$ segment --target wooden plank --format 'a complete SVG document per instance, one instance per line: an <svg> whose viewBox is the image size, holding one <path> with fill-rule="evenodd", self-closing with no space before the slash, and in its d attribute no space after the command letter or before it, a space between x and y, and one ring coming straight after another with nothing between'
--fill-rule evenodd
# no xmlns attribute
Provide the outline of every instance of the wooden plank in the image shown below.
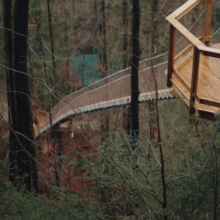
<svg viewBox="0 0 220 220"><path fill-rule="evenodd" d="M210 112L215 113L220 111L220 108L217 107L204 104L201 104L196 98L195 103L195 105L198 110L200 110Z"/></svg>
<svg viewBox="0 0 220 220"><path fill-rule="evenodd" d="M211 52L207 51L209 52L205 51L202 51L202 54L206 56L218 58L220 58L220 50L218 50L219 52L218 53L214 52Z"/></svg>
<svg viewBox="0 0 220 220"><path fill-rule="evenodd" d="M188 46L176 56L175 55L174 62L176 62L178 60L187 53L191 50L193 50L191 49L195 46L191 44Z"/></svg>
<svg viewBox="0 0 220 220"><path fill-rule="evenodd" d="M199 102L202 104L204 104L216 107L220 108L220 103L213 100L203 99L199 99Z"/></svg>
<svg viewBox="0 0 220 220"><path fill-rule="evenodd" d="M214 100L201 98L202 97L197 96L197 100L202 104L204 104L216 107L220 108L220 102L218 102Z"/></svg>
<svg viewBox="0 0 220 220"><path fill-rule="evenodd" d="M176 10L171 14L173 16L178 20L188 13L190 11L200 3L200 0L190 0L188 1Z"/></svg>
<svg viewBox="0 0 220 220"><path fill-rule="evenodd" d="M183 59L179 59L178 62L176 62L174 66L175 70L177 70L178 73L183 77L185 82L187 82L187 84L191 86L192 67L193 59L193 49L190 51L181 58Z"/></svg>
<svg viewBox="0 0 220 220"><path fill-rule="evenodd" d="M197 47L204 55L212 57L220 58L220 49L208 47L204 45L200 45Z"/></svg>
<svg viewBox="0 0 220 220"><path fill-rule="evenodd" d="M191 83L190 100L189 113L192 114L194 113L194 106L193 108L195 100L195 99L197 92L198 77L199 69L200 53L200 52L195 46L194 48L193 60L192 75Z"/></svg>
<svg viewBox="0 0 220 220"><path fill-rule="evenodd" d="M187 91L183 85L179 82L177 78L173 75L173 78L171 79L173 83L173 87L174 89L180 97L187 105L188 107L189 105L189 91Z"/></svg>
<svg viewBox="0 0 220 220"><path fill-rule="evenodd" d="M207 4L206 15L206 23L205 32L205 36L210 36L211 34L211 20L212 14L211 16L212 12L212 1L210 1L205 4ZM208 41L206 41L206 44L210 42Z"/></svg>
<svg viewBox="0 0 220 220"><path fill-rule="evenodd" d="M202 2L206 2L209 3L213 1L214 0L190 0L188 1L176 10L170 15L172 15L178 20L182 18L184 16L199 4Z"/></svg>
<svg viewBox="0 0 220 220"><path fill-rule="evenodd" d="M189 92L191 89L190 85L186 82L186 81L176 69L174 68L173 74L174 73L176 77L177 79L178 77L178 79L181 83L184 87L185 85L185 87Z"/></svg>
<svg viewBox="0 0 220 220"><path fill-rule="evenodd" d="M173 69L174 63L175 47L176 31L176 30L171 24L170 26L170 31L169 42L169 46L168 63L168 67L167 82L167 86L170 87L172 86L172 81L171 83L170 78L172 78Z"/></svg>
<svg viewBox="0 0 220 220"><path fill-rule="evenodd" d="M206 36L197 38L202 42L211 41L212 40L212 36L210 35Z"/></svg>

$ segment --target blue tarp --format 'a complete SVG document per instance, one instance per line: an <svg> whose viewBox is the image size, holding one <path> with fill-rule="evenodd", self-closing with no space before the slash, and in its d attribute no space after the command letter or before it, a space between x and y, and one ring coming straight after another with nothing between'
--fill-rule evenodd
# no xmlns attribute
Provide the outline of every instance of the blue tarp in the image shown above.
<svg viewBox="0 0 220 220"><path fill-rule="evenodd" d="M74 76L78 78L80 83L84 86L86 86L98 80L99 78L99 54L92 54L90 55L80 55L74 56L72 63L73 63ZM111 64L111 73L113 73L121 69L121 63L120 61L114 62L116 61L112 61Z"/></svg>
<svg viewBox="0 0 220 220"><path fill-rule="evenodd" d="M82 55L74 56L73 60L73 64L74 76L78 78L81 84L84 86L88 85L99 79L99 69L98 65L99 61L99 54L93 54L91 55Z"/></svg>

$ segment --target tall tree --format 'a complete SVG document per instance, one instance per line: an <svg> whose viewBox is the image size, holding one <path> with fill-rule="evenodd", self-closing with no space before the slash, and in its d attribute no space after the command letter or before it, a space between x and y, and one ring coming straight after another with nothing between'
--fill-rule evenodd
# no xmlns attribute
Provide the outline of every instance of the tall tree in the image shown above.
<svg viewBox="0 0 220 220"><path fill-rule="evenodd" d="M123 68L124 70L127 66L127 56L128 58L127 54L128 40L128 35L127 37L128 33L127 34L128 30L128 4L127 0L122 0L122 5L123 13L122 11L123 27Z"/></svg>
<svg viewBox="0 0 220 220"><path fill-rule="evenodd" d="M105 10L106 6L105 4L105 0L102 0L101 3L101 7L102 25L102 30L101 28L102 34L103 43L102 52L102 66L101 77L99 78L103 78L109 75L109 62L107 50L107 40L106 23L106 14ZM107 134L109 131L109 116L110 115L106 114L104 119L103 120L101 127L102 131L103 131ZM108 8L110 6L107 6L107 10Z"/></svg>
<svg viewBox="0 0 220 220"><path fill-rule="evenodd" d="M94 22L93 20L94 24L94 27L93 32L94 40L93 53L96 54L97 52L97 41L96 37L97 37L98 26L98 22L97 9L97 4L96 0L93 0L94 12Z"/></svg>
<svg viewBox="0 0 220 220"><path fill-rule="evenodd" d="M67 6L63 5L65 6L62 7L64 7L65 21L64 26L65 34L64 32L65 36L65 39L64 37L66 52L66 57L69 57L70 56L69 49L69 45L68 40L69 42L68 31L68 21L69 17L68 13ZM70 61L68 58L66 61L67 78L68 81L70 77ZM65 3L66 3L67 5L66 0L63 0L64 5Z"/></svg>
<svg viewBox="0 0 220 220"><path fill-rule="evenodd" d="M52 128L53 128L52 113L51 114L53 96L52 93L49 93L49 102L48 109L49 113L50 129L51 140L53 145L54 153L54 163L55 173L56 183L58 187L60 184L59 177L57 169L57 161L56 154L57 156L56 147L56 135ZM47 0L47 9L48 13L49 29L50 34L51 50L52 54L53 72L53 77L50 77L49 82L50 88L52 88L54 87L53 82L56 78L56 75L55 70L56 66L54 54L54 45L52 27L52 22L50 8L50 0Z"/></svg>
<svg viewBox="0 0 220 220"><path fill-rule="evenodd" d="M54 54L54 44L53 35L52 26L52 22L50 8L50 0L47 0L47 5L48 17L49 25L50 39L51 45L52 59L53 63L52 61L53 67L53 75L54 79L56 78L55 75L55 70L56 66Z"/></svg>
<svg viewBox="0 0 220 220"><path fill-rule="evenodd" d="M157 21L155 19L155 14L157 11L158 0L151 0L151 45L150 54L151 52L150 56L153 56L154 55L154 51L155 41L156 33Z"/></svg>
<svg viewBox="0 0 220 220"><path fill-rule="evenodd" d="M140 19L140 4L139 0L133 0L132 17L133 15L132 28L132 47L131 68L131 124L132 134L133 140L137 139L139 135L139 108L138 104L139 92L138 73L139 65L140 50L139 45L139 39Z"/></svg>
<svg viewBox="0 0 220 220"><path fill-rule="evenodd" d="M123 34L123 40L122 38L123 46L123 58L122 56L123 64L123 69L127 68L128 66L128 29L129 25L128 12L128 0L122 0L122 16ZM127 132L127 135L130 135L131 123L131 107L129 106L126 112L125 108L126 110L126 107L124 107L124 126Z"/></svg>
<svg viewBox="0 0 220 220"><path fill-rule="evenodd" d="M12 128L16 128L15 103L14 82L13 61L13 50L12 52L13 45L12 38L13 40L12 23L12 0L3 0L2 4L3 12L4 33L5 55L6 75L7 90L8 110L9 126ZM9 148L10 154L9 152L10 166L10 174L9 179L13 182L16 175L16 170L14 169L16 165L17 155L17 147L16 136L13 130L14 129L10 129L9 142Z"/></svg>
<svg viewBox="0 0 220 220"><path fill-rule="evenodd" d="M106 76L107 76L108 71L107 54L107 47L106 30L106 23L105 6L105 0L102 0L101 4L101 8L102 22L102 30L103 46L103 52L102 50L103 55L101 56L103 56L102 61L103 67L101 79L102 78Z"/></svg>
<svg viewBox="0 0 220 220"><path fill-rule="evenodd" d="M151 39L150 52L150 56L153 57L155 52L155 40L156 36L157 22L155 18L155 15L157 11L158 0L151 0ZM157 128L157 124L152 116L153 108L154 110L153 103L149 102L149 136L149 151L150 153L152 137L151 133L155 132L154 131L154 128ZM149 155L150 157L150 154Z"/></svg>
<svg viewBox="0 0 220 220"><path fill-rule="evenodd" d="M18 150L15 152L18 171L19 176L23 176L24 174L28 174L24 179L26 186L27 190L31 191L31 184L37 192L38 188L38 182L37 169L35 157L34 135L33 128L33 121L31 103L31 95L29 85L29 74L27 70L27 48L28 22L29 0L16 0L14 6L14 59L14 80L15 84L16 112L16 126L13 126L13 130L17 132L15 144Z"/></svg>

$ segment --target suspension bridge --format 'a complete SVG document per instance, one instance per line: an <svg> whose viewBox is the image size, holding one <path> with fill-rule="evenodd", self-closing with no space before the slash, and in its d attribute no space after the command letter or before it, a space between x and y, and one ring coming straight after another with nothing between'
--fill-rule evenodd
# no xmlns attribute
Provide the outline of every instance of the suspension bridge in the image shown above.
<svg viewBox="0 0 220 220"><path fill-rule="evenodd" d="M220 44L219 27L212 26L212 17L215 16L215 5L218 1L208 0L189 0L183 5L166 18L170 25L169 51L163 54L141 61L139 68L139 102L151 102L156 99L161 100L175 98L174 91L182 98L189 108L189 114L196 113L197 116L208 119L213 118L213 115L220 110L220 97L219 93L220 77ZM52 110L52 120L53 126L60 124L68 120L72 116L88 112L127 105L129 105L131 101L130 95L131 91L130 85L131 75L131 67L125 69L104 78L65 97L58 102ZM36 122L35 131L36 138L51 127L48 116L46 120L40 120ZM156 97L155 89L157 84L158 97Z"/></svg>

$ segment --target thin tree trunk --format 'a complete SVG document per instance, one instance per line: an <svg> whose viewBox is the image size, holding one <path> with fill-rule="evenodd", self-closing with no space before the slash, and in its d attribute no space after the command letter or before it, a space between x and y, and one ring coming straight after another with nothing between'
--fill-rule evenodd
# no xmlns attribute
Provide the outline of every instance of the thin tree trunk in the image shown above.
<svg viewBox="0 0 220 220"><path fill-rule="evenodd" d="M9 69L6 69L6 78L7 88L8 112L9 124L11 128L16 128L15 104L16 102L14 90L14 83L13 62L13 54L12 50L13 46L12 39L13 35L12 28L12 0L3 0L3 6L2 4L3 12L4 34L5 53L5 57L6 67ZM16 137L13 130L11 129L10 128L9 145L9 151L10 151L9 155L10 161L10 172L9 179L12 183L13 182L17 174L16 170L15 169L17 157L17 146Z"/></svg>
<svg viewBox="0 0 220 220"><path fill-rule="evenodd" d="M94 36L94 40L93 53L96 54L97 52L97 41L96 36L97 38L96 34L97 36L97 30L99 30L98 24L97 9L97 4L96 0L94 0L94 27L95 27L93 31Z"/></svg>
<svg viewBox="0 0 220 220"><path fill-rule="evenodd" d="M28 25L28 18L29 0L16 0L14 7L14 53L15 85L16 95L15 93L16 101L16 117L17 125L14 129L17 133L17 140L16 138L18 148L17 155L17 164L19 175L22 176L25 174L28 174L28 176L24 178L27 190L31 191L31 177L33 181L33 187L37 192L38 188L38 182L37 169L35 157L34 135L33 126L33 121L31 103L31 97L29 85L29 78L27 70L27 45Z"/></svg>
<svg viewBox="0 0 220 220"><path fill-rule="evenodd" d="M37 23L36 36L37 42L35 43L39 44L39 49L37 50L40 50L41 56L43 58L41 58L43 61L43 67L45 75L46 77L47 75L47 71L46 66L47 68L44 58L44 54L42 41L41 36L40 30L41 24L41 9L42 11L41 5L39 9L36 13L37 17L36 15L36 25ZM47 95L45 92L45 100L47 99ZM45 110L46 108L46 103L44 106Z"/></svg>
<svg viewBox="0 0 220 220"><path fill-rule="evenodd" d="M156 33L155 35L157 24L157 22L155 20L155 14L157 10L158 0L151 0L151 43L150 56L152 57L154 55L155 41Z"/></svg>
<svg viewBox="0 0 220 220"><path fill-rule="evenodd" d="M106 77L109 73L108 61L107 52L107 45L106 22L105 5L105 0L102 0L101 3L101 9L102 23L102 27L101 29L103 42L102 55L102 66L101 77L99 78L103 78ZM101 127L102 130L106 135L109 131L109 116L107 112L104 118L103 119Z"/></svg>
<svg viewBox="0 0 220 220"><path fill-rule="evenodd" d="M128 27L128 15L127 10L128 12L128 7L127 0L122 0L123 14L122 12L123 22L123 68L124 70L127 66L127 59L128 61L127 56L128 58L127 54L128 40L128 33L127 35Z"/></svg>
<svg viewBox="0 0 220 220"><path fill-rule="evenodd" d="M123 32L123 69L127 68L128 66L128 22L128 1L126 0L122 0L122 14ZM125 112L123 118L124 116L124 122L125 126L124 126L127 132L128 137L130 135L131 123L131 107L129 106ZM127 107L123 107L124 111L126 108Z"/></svg>
<svg viewBox="0 0 220 220"><path fill-rule="evenodd" d="M48 13L49 29L50 34L51 50L52 54L53 68L53 75L55 81L56 78L56 74L55 70L56 66L54 54L54 43L53 39L52 24L51 16L50 7L50 0L47 0L47 7Z"/></svg>
<svg viewBox="0 0 220 220"><path fill-rule="evenodd" d="M167 210L167 187L165 173L165 169L164 156L163 152L161 135L160 124L159 114L158 99L158 90L156 78L154 73L153 64L151 60L151 66L154 83L155 87L156 97L155 101L156 115L157 134L157 146L159 149L160 154L161 172L161 178L162 186L163 190L162 195L163 198L162 207L164 211L164 212L163 216L164 220L167 220L168 218L166 208Z"/></svg>
<svg viewBox="0 0 220 220"><path fill-rule="evenodd" d="M55 139L54 132L52 127L53 127L52 115L51 110L52 109L53 97L52 93L50 93L49 96L49 113L50 131L50 135L54 151L54 163L55 173L56 183L58 187L60 185L59 180L59 178L57 170L56 153L56 143L54 139ZM50 8L50 0L47 0L47 9L48 13L49 29L50 34L51 50L52 54L53 68L53 78L51 77L50 76L49 83L51 90L54 86L53 80L54 82L56 78L56 75L55 70L56 66L54 54L54 44L53 39L52 24Z"/></svg>
<svg viewBox="0 0 220 220"><path fill-rule="evenodd" d="M68 57L70 56L69 49L69 44L68 40L69 42L68 31L68 12L65 6L64 5L65 9L64 11L65 17L65 25L64 23L65 27L65 45L66 45L65 47L67 52L66 55ZM67 79L69 82L70 74L70 67L69 69L70 64L70 60L68 58L66 61ZM65 2L65 0L62 1Z"/></svg>
<svg viewBox="0 0 220 220"><path fill-rule="evenodd" d="M52 131L52 138L54 153L54 162L55 174L56 184L59 188L60 186L60 181L58 172L58 168L57 159L59 150L57 153L56 143L58 143L57 138L57 131Z"/></svg>
<svg viewBox="0 0 220 220"><path fill-rule="evenodd" d="M132 46L131 71L131 123L132 135L134 142L134 146L133 146L135 149L137 143L136 140L138 139L139 133L139 107L138 103L139 93L138 72L139 66L139 58L140 54L139 43L139 38L140 18L140 11L139 0L133 0L133 8L132 12L133 16L132 27Z"/></svg>
<svg viewBox="0 0 220 220"><path fill-rule="evenodd" d="M85 84L85 55L81 56L83 57L83 59L82 66L83 64L82 69L82 85L84 88Z"/></svg>
<svg viewBox="0 0 220 220"><path fill-rule="evenodd" d="M157 8L158 0L151 0L151 39L150 52L150 56L153 57L155 49L155 39L156 35L155 35L157 24L157 22L155 20L155 14L157 10ZM151 141L152 143L151 132L152 128L154 125L157 126L157 123L153 120L152 113L152 107L153 103L149 103L149 153L151 150ZM149 154L149 159L150 157L150 152ZM153 63L152 64L153 66Z"/></svg>
<svg viewBox="0 0 220 220"><path fill-rule="evenodd" d="M111 65L110 49L110 27L111 29L110 24L111 26L110 19L110 3L108 0L108 3L106 5L106 11L105 15L106 21L105 20L106 36L106 61L107 73L105 74L110 75L111 71L111 67L110 63Z"/></svg>
<svg viewBox="0 0 220 220"><path fill-rule="evenodd" d="M101 8L102 20L102 29L103 45L103 60L102 58L103 69L101 78L105 78L103 77L107 76L108 71L107 58L107 47L106 32L106 28L105 11L105 0L102 0Z"/></svg>

